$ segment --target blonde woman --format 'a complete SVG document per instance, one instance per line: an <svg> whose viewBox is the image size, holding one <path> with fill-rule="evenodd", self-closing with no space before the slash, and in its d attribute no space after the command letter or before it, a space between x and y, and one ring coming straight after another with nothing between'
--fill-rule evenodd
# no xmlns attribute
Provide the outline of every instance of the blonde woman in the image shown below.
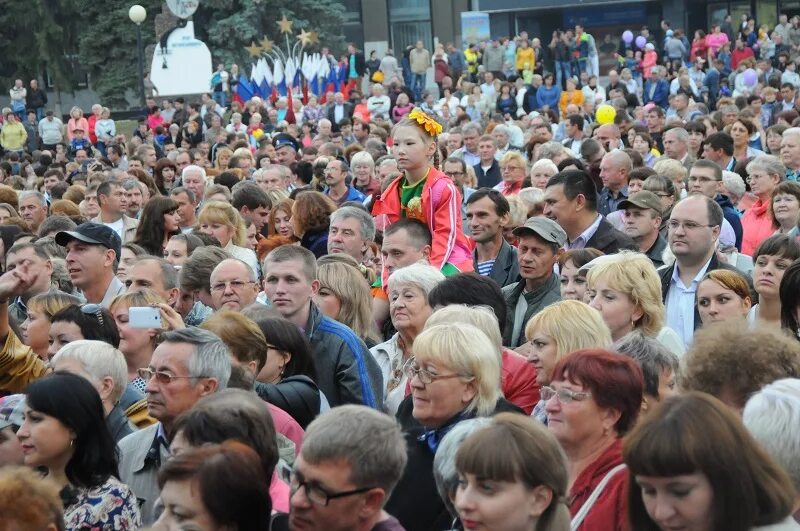
<svg viewBox="0 0 800 531"><path fill-rule="evenodd" d="M88 120L84 117L82 109L79 107L75 106L70 109L70 118L67 124L67 138L70 143L74 137L74 131L77 129L81 129L86 136L83 138L88 138L89 128Z"/></svg>
<svg viewBox="0 0 800 531"><path fill-rule="evenodd" d="M148 307L152 305L161 305L166 302L154 291L145 289L141 291L123 293L115 297L109 306L109 310L113 317L118 329L120 340L118 349L124 354L126 360L129 385L144 393L147 382L138 376L138 369L148 367L153 353L156 347L158 337L162 330L154 328L140 328L131 326L129 322L129 310L133 307Z"/></svg>
<svg viewBox="0 0 800 531"><path fill-rule="evenodd" d="M246 227L243 219L237 210L230 204L219 201L211 201L204 205L198 217L198 225L201 232L211 235L219 241L222 248L234 257L246 263L256 273L260 271L255 252L245 247L246 241Z"/></svg>
<svg viewBox="0 0 800 531"><path fill-rule="evenodd" d="M229 161L233 155L233 151L227 147L222 147L216 150L215 155L214 168L221 172L227 170Z"/></svg>
<svg viewBox="0 0 800 531"><path fill-rule="evenodd" d="M502 158L499 163L503 180L495 186L494 189L501 192L506 197L518 193L522 188L528 170L526 161L520 152L516 151L508 151Z"/></svg>
<svg viewBox="0 0 800 531"><path fill-rule="evenodd" d="M39 357L46 360L48 356L48 335L52 316L62 309L70 305L81 304L77 297L56 291L43 293L30 298L27 303L27 311L19 328L21 335L20 339ZM20 317L19 311L14 304L9 312Z"/></svg>
<svg viewBox="0 0 800 531"><path fill-rule="evenodd" d="M537 370L536 382L541 387L549 385L552 379L553 370L557 363L567 355L578 350L593 348L598 349L608 349L612 344L611 332L599 313L584 303L576 300L564 300L545 308L533 316L526 325L525 334L530 346L524 351L529 361ZM531 416L547 425L547 416L545 410L545 400L541 400L534 408Z"/></svg>
<svg viewBox="0 0 800 531"><path fill-rule="evenodd" d="M611 332L613 341L617 341L632 331L637 329L642 331L645 335L656 339L680 358L685 352L685 345L675 331L665 326L665 310L661 294L661 281L652 262L643 254L630 251L623 251L615 255L601 257L600 261L589 269L587 277L590 305L599 311Z"/></svg>
<svg viewBox="0 0 800 531"><path fill-rule="evenodd" d="M360 271L356 267L345 263L330 262L318 265L317 278L319 282L319 289L314 299L322 312L329 317L349 327L371 348L378 344L380 337L374 321L371 317L371 299L369 286Z"/></svg>

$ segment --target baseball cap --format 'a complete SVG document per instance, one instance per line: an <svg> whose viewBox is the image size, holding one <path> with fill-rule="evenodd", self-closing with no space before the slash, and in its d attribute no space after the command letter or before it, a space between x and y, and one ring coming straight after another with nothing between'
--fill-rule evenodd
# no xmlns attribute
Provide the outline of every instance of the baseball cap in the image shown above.
<svg viewBox="0 0 800 531"><path fill-rule="evenodd" d="M567 236L564 230L554 221L548 218L539 216L529 218L522 226L515 228L512 232L516 237L527 233L532 232L546 241L557 244L562 247L566 244Z"/></svg>
<svg viewBox="0 0 800 531"><path fill-rule="evenodd" d="M23 422L23 411L25 403L25 394L14 394L0 398L0 430L4 429L9 426L13 426L20 427Z"/></svg>
<svg viewBox="0 0 800 531"><path fill-rule="evenodd" d="M91 244L98 245L114 250L118 259L121 253L121 240L118 234L112 229L103 224L91 222L87 222L80 225L73 231L62 231L57 233L55 237L56 243L61 246L66 246L69 241L76 240Z"/></svg>
<svg viewBox="0 0 800 531"><path fill-rule="evenodd" d="M618 210L622 210L630 207L634 207L644 209L651 209L655 211L661 216L663 212L663 206L658 196L652 192L643 190L630 195L628 198L619 203Z"/></svg>

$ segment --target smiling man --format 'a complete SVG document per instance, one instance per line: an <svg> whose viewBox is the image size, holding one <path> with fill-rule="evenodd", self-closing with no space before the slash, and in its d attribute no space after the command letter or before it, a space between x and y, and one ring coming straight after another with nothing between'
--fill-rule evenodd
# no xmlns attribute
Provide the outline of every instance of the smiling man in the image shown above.
<svg viewBox="0 0 800 531"><path fill-rule="evenodd" d="M467 222L471 237L475 243L473 254L474 269L481 275L489 277L497 283L501 288L518 280L519 274L519 266L517 256L517 250L508 243L503 237L503 230L508 224L510 220L510 206L507 199L498 191L486 188L482 188L474 192L467 201Z"/></svg>
<svg viewBox="0 0 800 531"><path fill-rule="evenodd" d="M355 206L346 206L337 210L331 215L327 248L329 254L343 253L352 256L360 265L364 260L366 252L374 238L376 229L371 214L365 210Z"/></svg>
<svg viewBox="0 0 800 531"><path fill-rule="evenodd" d="M567 240L567 234L555 221L542 217L533 217L528 219L524 225L515 229L512 233L518 237L518 260L521 280L502 289L507 303L507 318L503 338L503 345L512 348L517 347L525 342L524 329L530 318L543 308L561 300L559 276L555 274L554 267L563 252L563 248Z"/></svg>

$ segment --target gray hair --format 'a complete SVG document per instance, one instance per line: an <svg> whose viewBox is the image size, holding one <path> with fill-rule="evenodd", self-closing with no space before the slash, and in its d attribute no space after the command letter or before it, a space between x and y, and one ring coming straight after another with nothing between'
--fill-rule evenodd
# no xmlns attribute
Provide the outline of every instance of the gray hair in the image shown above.
<svg viewBox="0 0 800 531"><path fill-rule="evenodd" d="M492 136L496 133L505 134L506 136L510 136L510 130L508 126L501 124L496 126L495 126L492 131Z"/></svg>
<svg viewBox="0 0 800 531"><path fill-rule="evenodd" d="M122 186L124 190L128 191L134 189L132 188L137 188L141 191L143 191L144 183L143 183L137 179L132 178L128 178L123 181Z"/></svg>
<svg viewBox="0 0 800 531"><path fill-rule="evenodd" d="M762 171L769 175L778 175L781 181L785 180L786 168L777 156L763 154L755 157L751 162L747 164L746 169L748 175L754 171Z"/></svg>
<svg viewBox="0 0 800 531"><path fill-rule="evenodd" d="M181 175L181 179L183 179L193 172L199 173L204 181L206 178L206 172L203 167L196 165L192 164L185 167L182 171Z"/></svg>
<svg viewBox="0 0 800 531"><path fill-rule="evenodd" d="M457 517L457 512L451 500L458 485L459 477L456 467L456 458L457 452L463 441L473 433L491 424L491 418L479 417L458 422L444 437L438 447L433 461L433 473L438 493L451 515Z"/></svg>
<svg viewBox="0 0 800 531"><path fill-rule="evenodd" d="M41 206L46 207L47 203L44 195L40 192L33 190L26 190L21 192L18 198L18 204L27 199L31 197L35 197L38 201Z"/></svg>
<svg viewBox="0 0 800 531"><path fill-rule="evenodd" d="M248 278L251 282L257 282L257 278L256 274L250 265L243 261L237 258L226 258L217 264L213 269L209 277L209 283L211 283L211 279L215 276L215 274L220 267L227 263L237 263L243 266L247 274Z"/></svg>
<svg viewBox="0 0 800 531"><path fill-rule="evenodd" d="M421 263L417 263L398 269L391 274L388 279L388 288L390 291L400 285L408 285L416 287L422 291L427 298L431 291L441 282L445 279L444 275L437 269L429 264Z"/></svg>
<svg viewBox="0 0 800 531"><path fill-rule="evenodd" d="M125 390L128 383L127 363L123 353L104 341L90 340L76 340L62 347L54 356L51 361L55 365L61 360L73 360L79 363L93 384L100 384L107 376L113 380L113 389L110 397L113 404L117 404Z"/></svg>
<svg viewBox="0 0 800 531"><path fill-rule="evenodd" d="M752 395L746 404L743 413L743 422L752 435L775 460L782 466L789 476L797 491L800 492L800 430L800 379L792 378L784 378L771 383Z"/></svg>
<svg viewBox="0 0 800 531"><path fill-rule="evenodd" d="M800 127L791 127L787 129L782 133L782 138L785 138L789 136L795 136L800 137Z"/></svg>
<svg viewBox="0 0 800 531"><path fill-rule="evenodd" d="M376 230L372 215L367 211L361 208L354 206L344 206L333 212L330 217L330 225L339 220L356 219L359 223L360 231L361 235L361 239L368 241L373 241L375 236Z"/></svg>
<svg viewBox="0 0 800 531"><path fill-rule="evenodd" d="M540 146L539 150L538 155L539 160L544 159L551 160L556 157L567 154L571 157L571 153L560 143L555 141L548 141Z"/></svg>
<svg viewBox="0 0 800 531"><path fill-rule="evenodd" d="M737 173L732 171L724 170L722 172L722 180L725 188L732 199L738 200L742 198L746 192L746 188L743 178Z"/></svg>
<svg viewBox="0 0 800 531"><path fill-rule="evenodd" d="M135 260L134 265L143 262L151 261L155 262L159 265L161 272L161 280L165 290L170 290L178 288L178 272L174 266L161 257L150 255L142 255Z"/></svg>
<svg viewBox="0 0 800 531"><path fill-rule="evenodd" d="M350 162L350 166L354 167L358 165L366 165L371 168L375 168L375 163L370 153L366 151L361 151L354 154L353 155Z"/></svg>
<svg viewBox="0 0 800 531"><path fill-rule="evenodd" d="M682 143L688 143L689 138L689 134L684 128L680 127L676 127L671 129L670 129L664 133L664 136L668 135L674 136L676 140Z"/></svg>
<svg viewBox="0 0 800 531"><path fill-rule="evenodd" d="M632 161L629 155L624 151L620 149L614 149L606 154L603 158L607 157L611 160L614 165L621 169L625 169L629 174L633 167Z"/></svg>
<svg viewBox="0 0 800 531"><path fill-rule="evenodd" d="M554 176L558 171L557 165L550 160L545 158L541 158L534 163L531 168L530 173L540 168L552 171Z"/></svg>
<svg viewBox="0 0 800 531"><path fill-rule="evenodd" d="M387 500L401 476L407 461L406 445L402 430L395 419L385 414L362 405L345 405L331 409L318 417L307 427L300 453L304 461L313 464L344 461L351 466L350 479L357 488L378 486L384 490Z"/></svg>
<svg viewBox="0 0 800 531"><path fill-rule="evenodd" d="M612 350L632 358L642 369L644 384L644 393L659 398L658 391L661 374L666 370L670 370L677 376L679 368L679 358L659 341L646 335L642 332L637 330L626 335L613 345Z"/></svg>
<svg viewBox="0 0 800 531"><path fill-rule="evenodd" d="M469 131L474 132L479 135L483 135L483 131L480 125L474 122L469 122L462 127L462 134L466 135Z"/></svg>
<svg viewBox="0 0 800 531"><path fill-rule="evenodd" d="M450 304L446 306L438 309L428 318L425 324L426 327L434 326L438 324L447 324L457 322L461 322L472 325L484 332L490 340L497 348L498 359L502 362L501 354L502 344L502 337L497 317L493 309L488 306L471 306L463 304Z"/></svg>
<svg viewBox="0 0 800 531"><path fill-rule="evenodd" d="M188 327L183 329L165 332L163 336L163 343L186 343L193 346L193 352L186 366L195 385L200 377L215 378L218 383L218 390L226 389L231 373L231 355L229 349L219 337L208 331L195 327Z"/></svg>

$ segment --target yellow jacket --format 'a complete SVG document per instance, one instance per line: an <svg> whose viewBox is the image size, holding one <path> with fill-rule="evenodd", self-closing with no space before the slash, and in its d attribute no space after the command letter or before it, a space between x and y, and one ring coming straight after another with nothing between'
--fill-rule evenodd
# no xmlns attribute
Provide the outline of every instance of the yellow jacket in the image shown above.
<svg viewBox="0 0 800 531"><path fill-rule="evenodd" d="M23 150L27 139L27 133L22 123L15 121L11 123L6 122L0 130L0 144L5 150L12 151L19 151Z"/></svg>
<svg viewBox="0 0 800 531"><path fill-rule="evenodd" d="M516 56L515 67L517 71L520 71L526 69L526 63L527 65L527 69L534 70L535 68L535 53L533 48L529 47L525 48L525 49L518 47L516 51Z"/></svg>
<svg viewBox="0 0 800 531"><path fill-rule="evenodd" d="M571 95L568 91L562 91L559 104L559 108L561 116L564 116L566 113L566 109L569 104L574 104L581 108L584 102L584 96L581 90L576 89Z"/></svg>
<svg viewBox="0 0 800 531"><path fill-rule="evenodd" d="M468 48L464 52L465 59L468 66L468 71L473 74L476 74L478 69L478 53Z"/></svg>
<svg viewBox="0 0 800 531"><path fill-rule="evenodd" d="M0 351L0 390L11 394L22 393L31 382L46 374L47 367L44 361L40 358L10 330Z"/></svg>

